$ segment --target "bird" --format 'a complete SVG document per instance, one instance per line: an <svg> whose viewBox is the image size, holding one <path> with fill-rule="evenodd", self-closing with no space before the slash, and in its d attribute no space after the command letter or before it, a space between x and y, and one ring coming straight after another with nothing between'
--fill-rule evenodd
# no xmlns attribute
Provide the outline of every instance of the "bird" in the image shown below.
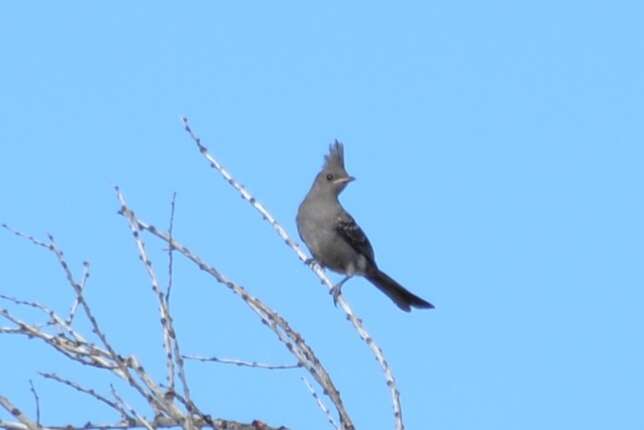
<svg viewBox="0 0 644 430"><path fill-rule="evenodd" d="M310 189L298 208L296 223L299 235L313 256L306 261L309 265L317 261L319 265L346 276L331 289L335 305L345 282L356 275L364 277L385 294L402 310L408 312L413 308L432 309L434 305L412 293L384 272L380 270L376 262L372 245L363 231L353 218L344 208L339 201L339 195L354 178L346 172L344 160L344 145L336 139L330 146L321 170L316 176Z"/></svg>

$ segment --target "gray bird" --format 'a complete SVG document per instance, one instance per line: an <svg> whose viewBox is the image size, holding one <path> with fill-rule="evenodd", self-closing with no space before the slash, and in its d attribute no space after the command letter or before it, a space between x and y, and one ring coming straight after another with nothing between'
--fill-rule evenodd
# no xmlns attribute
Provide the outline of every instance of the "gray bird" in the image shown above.
<svg viewBox="0 0 644 430"><path fill-rule="evenodd" d="M343 145L336 140L331 146L322 169L317 175L310 190L299 207L296 219L299 234L314 257L308 262L316 261L321 265L346 276L331 291L335 303L344 283L354 275L363 276L384 293L402 310L409 312L412 308L435 308L432 304L413 294L379 269L375 261L373 249L365 234L352 217L342 206L337 199L348 183L355 179L346 172L344 165L344 154Z"/></svg>

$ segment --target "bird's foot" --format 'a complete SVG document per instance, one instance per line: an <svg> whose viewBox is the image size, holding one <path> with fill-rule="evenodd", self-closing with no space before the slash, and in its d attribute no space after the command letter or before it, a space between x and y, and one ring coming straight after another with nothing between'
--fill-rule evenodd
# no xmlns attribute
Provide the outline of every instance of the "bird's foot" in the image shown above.
<svg viewBox="0 0 644 430"><path fill-rule="evenodd" d="M316 262L315 258L311 257L309 258L307 258L304 262L304 264L310 267L312 267L315 262L316 264Z"/></svg>
<svg viewBox="0 0 644 430"><path fill-rule="evenodd" d="M350 279L353 275L351 274L352 275L348 275L337 284L332 287L330 291L330 293L333 297L334 304L337 308L337 304L338 298L341 294L341 288L346 281Z"/></svg>
<svg viewBox="0 0 644 430"><path fill-rule="evenodd" d="M341 290L342 284L335 284L330 290L330 294L332 295L334 304L337 308L337 304L338 298L341 294Z"/></svg>

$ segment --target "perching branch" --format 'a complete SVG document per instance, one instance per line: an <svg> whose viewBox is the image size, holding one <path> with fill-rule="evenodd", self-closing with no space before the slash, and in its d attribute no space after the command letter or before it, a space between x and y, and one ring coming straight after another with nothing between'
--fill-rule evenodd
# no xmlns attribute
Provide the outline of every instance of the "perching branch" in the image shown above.
<svg viewBox="0 0 644 430"><path fill-rule="evenodd" d="M147 275L159 309L167 384L159 382L150 374L135 355L120 352L116 344L103 329L85 295L90 275L89 263L83 262L82 271L78 280L66 260L64 254L50 234L45 242L2 225L5 229L54 255L73 293L71 304L63 316L44 304L0 294L0 300L10 305L0 310L0 334L18 335L41 342L76 363L106 372L128 384L122 395L110 384L112 398L98 393L104 389L84 386L50 372L42 372L41 376L93 397L113 410L119 418L113 423L87 423L83 425L68 424L57 426L40 424L40 397L31 384L37 416L35 421L15 407L8 398L0 396L0 406L9 412L17 421L0 421L0 429L23 430L122 430L138 428L149 430L174 427L190 430L205 428L235 430L278 430L258 420L248 424L213 418L196 405L192 398L184 361L188 359L272 370L305 369L331 403L339 420L339 425L316 390L304 379L306 385L331 426L345 430L355 430L352 420L332 379L312 349L281 315L177 240L173 231L176 195L172 197L169 227L167 233L140 218L128 205L122 192L117 187L116 192L120 207L119 214L125 218L131 231L139 258ZM173 286L174 253L181 256L238 296L294 357L296 364L267 364L254 361L204 356L182 353L169 302ZM183 118L183 125L205 159L271 226L302 262L308 262L307 256L265 207L214 158L191 129L187 119ZM399 394L394 377L381 349L375 342L343 297L339 296L337 302L360 337L369 347L382 369L392 400L396 430L404 430ZM147 232L168 246L167 285L164 292L144 239ZM18 317L11 307L29 307L45 318L43 322L28 321ZM327 288L335 286L320 266L315 263L308 265ZM131 407L131 395L144 398L147 410L143 411ZM89 322L91 333L83 333L75 323L83 315Z"/></svg>
<svg viewBox="0 0 644 430"><path fill-rule="evenodd" d="M201 140L192 130L187 117L181 118L185 130L196 145L200 153L209 163L212 168L222 175L228 184L261 215L262 219L269 223L285 244L295 252L300 261L308 263L308 257L297 244L290 237L286 230L257 199L226 170L220 162L209 153L207 148L202 144ZM389 389L393 406L395 425L396 430L404 430L399 391L391 368L385 358L382 350L367 331L361 319L357 317L342 295L338 295L337 302L357 332L359 336L367 345L382 368L385 378L386 384ZM334 283L329 279L322 267L316 264L307 264L326 287L330 290L334 287Z"/></svg>

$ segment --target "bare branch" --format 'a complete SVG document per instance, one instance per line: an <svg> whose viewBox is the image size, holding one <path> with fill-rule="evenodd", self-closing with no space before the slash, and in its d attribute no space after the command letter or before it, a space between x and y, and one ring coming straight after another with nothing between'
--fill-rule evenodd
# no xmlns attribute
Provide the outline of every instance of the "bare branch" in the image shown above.
<svg viewBox="0 0 644 430"><path fill-rule="evenodd" d="M175 331L172 317L170 314L167 303L159 285L159 282L151 260L147 254L144 242L140 233L140 226L133 212L129 211L124 214L128 222L139 253L139 257L143 264L150 279L153 291L158 299L164 342L164 347L166 351L166 360L168 367L168 380L174 384L174 362L176 361L178 374L182 383L184 395L188 403L187 428L192 428L191 422L193 413L196 412L195 407L190 398L190 392L186 377L178 340ZM173 385L170 385L170 390L173 390ZM170 247L173 247L170 241Z"/></svg>
<svg viewBox="0 0 644 430"><path fill-rule="evenodd" d="M15 406L11 403L9 399L1 395L0 396L0 405L19 421L21 423L25 426L27 430L40 430L40 426L36 423L35 423Z"/></svg>
<svg viewBox="0 0 644 430"><path fill-rule="evenodd" d="M4 223L0 226L16 236L27 240L31 242L35 245L50 250L49 245L44 242L41 241L30 235L27 235L15 230L6 224L4 224Z"/></svg>
<svg viewBox="0 0 644 430"><path fill-rule="evenodd" d="M66 321L50 308L37 302L22 300L8 295L0 294L0 299L8 301L17 305L28 306L37 309L46 314L47 314L50 320L47 324L55 327L73 337L73 339L82 343L87 343L85 339L77 332L72 328L70 322Z"/></svg>
<svg viewBox="0 0 644 430"><path fill-rule="evenodd" d="M56 256L66 276L68 282L73 289L76 295L76 299L82 307L85 314L88 318L92 326L94 334L96 334L103 344L112 355L116 355L106 336L100 328L96 318L95 318L91 309L84 299L83 293L83 289L80 284L76 282L67 262L64 257L62 250L60 250L55 242L54 237L50 234L48 236L50 243L45 247Z"/></svg>
<svg viewBox="0 0 644 430"><path fill-rule="evenodd" d="M13 333L40 339L69 358L80 363L109 370L124 380L144 398L152 409L159 414L168 414L177 420L183 416L181 410L173 403L167 401L154 382L143 369L136 358L132 356L125 358L116 352L101 329L89 305L83 295L83 289L80 284L76 282L62 252L55 243L53 236L48 235L49 243L46 243L12 229L3 223L3 227L14 234L50 251L55 255L65 274L67 280L75 293L78 303L91 324L93 333L100 339L107 351L85 341L73 331L67 322L45 307L36 303L21 301L14 299L16 303L35 307L49 313L56 325L63 327L68 334L72 334L73 340L64 334L52 335L31 324L22 321L10 314L8 310L0 308L0 316L14 323L19 330ZM144 384L145 388L132 376L131 369L135 372Z"/></svg>
<svg viewBox="0 0 644 430"><path fill-rule="evenodd" d="M151 282L152 289L159 303L160 320L163 336L163 343L166 355L167 371L167 375L168 381L172 381L170 388L172 389L174 385L174 363L172 347L173 338L175 337L173 330L171 318L155 272L151 260L148 256L145 248L145 244L140 235L140 231L139 227L128 219L130 228L139 254L139 259L143 264Z"/></svg>
<svg viewBox="0 0 644 430"><path fill-rule="evenodd" d="M279 370L301 368L302 364L282 365L278 365L261 363L254 361L248 361L236 359L220 358L213 356L208 357L196 355L183 355L183 358L186 359L204 362L215 362L223 364L230 364L242 367L249 367L273 370Z"/></svg>
<svg viewBox="0 0 644 430"><path fill-rule="evenodd" d="M168 248L168 285L164 299L165 305L168 310L168 314L171 315L169 309L169 302L173 280L173 261L174 253L171 244ZM167 363L168 373L167 378L169 387L168 392L173 394L175 391L175 380L174 363L172 354L167 354ZM170 219L168 232L171 238L173 233L176 196L176 191L172 196ZM188 390L184 375L181 382L184 384L184 390ZM183 375L183 366L179 370Z"/></svg>
<svg viewBox="0 0 644 430"><path fill-rule="evenodd" d="M257 420L250 423L241 423L236 421L217 419L211 419L207 417L205 419L201 418L195 420L195 427L200 428L235 430L289 430L284 427L273 427ZM67 425L59 426L48 426L43 428L43 430L126 430L140 428L146 428L145 424L139 421L132 422L104 423L89 422L80 426ZM153 420L146 420L147 424L151 425L155 428L172 428L182 426L181 422L168 417L157 417ZM19 422L12 422L0 420L0 429L15 430L30 430L27 426Z"/></svg>
<svg viewBox="0 0 644 430"><path fill-rule="evenodd" d="M168 286L166 291L165 300L169 307L169 304L172 286L173 280L173 252L174 250L170 244L168 247ZM172 197L170 219L168 233L171 240L173 236L174 219L175 213L176 196L176 192L174 192Z"/></svg>
<svg viewBox="0 0 644 430"><path fill-rule="evenodd" d="M68 319L63 318L45 305L0 294L1 299L16 305L31 307L49 317L45 324L37 325L18 318L7 309L0 308L0 317L14 326L0 327L0 334L17 334L40 340L67 357L82 364L108 370L128 382L133 389L145 398L154 413L154 419L149 419L131 407L113 390L114 402L92 389L50 373L40 373L43 377L59 382L91 396L115 410L121 415L122 422L102 424L89 422L80 426L69 424L58 426L40 426L40 400L32 382L31 389L35 399L37 419L35 423L11 403L7 398L0 396L0 405L16 418L16 422L0 420L0 429L23 430L119 430L139 428L150 430L161 428L182 427L186 430L202 428L225 428L231 430L279 430L258 420L248 424L212 418L200 412L190 399L185 376L183 372L184 360L176 340L168 305L170 283L165 297L160 289L142 240L138 241L141 259L146 263L158 297L169 328L170 338L179 375L186 390L186 397L176 394L172 396L162 390L145 370L135 356L121 356L107 339L84 296L85 287L89 276L89 264L85 262L81 282L76 282L62 251L58 248L51 234L47 243L21 233L3 225L10 232L52 252L56 257L75 294L75 300L70 309ZM90 322L93 332L101 341L102 347L92 344L72 327L77 309L81 309ZM139 221L132 222L133 234L141 229ZM184 405L187 413L183 412L174 401L174 398ZM168 243L171 247L176 242L171 239Z"/></svg>
<svg viewBox="0 0 644 430"><path fill-rule="evenodd" d="M133 408L124 401L118 394L112 384L111 387L112 394L118 403L120 408L128 410L130 414L134 416L138 421L142 423L144 427L148 430L156 430L153 426Z"/></svg>
<svg viewBox="0 0 644 430"><path fill-rule="evenodd" d="M116 188L117 197L121 205L120 213L132 223L137 223L137 230L145 230L167 243L202 270L209 274L236 294L259 316L262 322L272 329L278 338L324 389L325 394L329 396L338 411L343 428L348 430L354 428L350 418L344 406L339 393L328 374L313 351L306 343L299 333L295 332L286 321L276 312L248 292L242 287L229 279L216 269L208 264L182 244L175 239L170 239L169 235L161 231L154 226L146 223L138 218L128 206L122 193Z"/></svg>
<svg viewBox="0 0 644 430"><path fill-rule="evenodd" d="M80 285L80 291L83 292L90 274L89 270L90 266L89 262L83 262L83 272L82 279ZM76 311L79 304L78 296L76 297L70 309L68 318L66 324L71 325L75 316Z"/></svg>
<svg viewBox="0 0 644 430"><path fill-rule="evenodd" d="M127 412L127 411L114 402L101 395L94 390L90 388L86 388L70 380L65 379L53 373L39 372L42 377L53 380L60 383L68 386L80 392L84 393L93 397L99 401L107 405L118 412L124 420L134 420Z"/></svg>
<svg viewBox="0 0 644 430"><path fill-rule="evenodd" d="M291 239L286 230L254 196L243 186L210 154L205 146L201 143L201 139L195 134L191 128L187 117L183 117L182 122L185 130L197 146L200 153L209 163L211 167L221 174L228 184L234 189L261 215L262 219L269 223L285 244L293 250L301 261L307 263L308 257L297 244ZM367 331L361 319L357 317L343 296L339 295L337 299L337 303L356 330L359 336L367 345L383 370L386 383L389 390L393 406L395 425L396 430L403 430L404 426L399 391L391 368L385 358L382 350ZM318 263L308 265L325 286L330 290L334 287L334 283L330 280Z"/></svg>
<svg viewBox="0 0 644 430"><path fill-rule="evenodd" d="M36 408L36 413L37 425L39 426L41 425L40 418L40 399L36 391L32 380L30 378L29 382L30 386L30 390L33 394Z"/></svg>
<svg viewBox="0 0 644 430"><path fill-rule="evenodd" d="M6 309L0 308L0 316L15 324L18 330L7 332L26 336L30 338L36 338L40 339L69 358L82 364L108 369L113 371L123 378L123 376L109 353L90 344L68 338L63 334L53 335L45 332L38 327L21 320L14 316Z"/></svg>
<svg viewBox="0 0 644 430"><path fill-rule="evenodd" d="M144 369L136 357L130 355L126 360L128 367L134 370L134 371L144 384L149 391L146 398L157 414L167 413L176 420L180 420L184 417L182 412L175 403L170 400L160 388Z"/></svg>
<svg viewBox="0 0 644 430"><path fill-rule="evenodd" d="M330 413L329 409L326 406L322 400L315 391L311 385L303 376L301 379L308 389L316 402L318 406L326 416L329 423L334 429L338 429L338 427Z"/></svg>

